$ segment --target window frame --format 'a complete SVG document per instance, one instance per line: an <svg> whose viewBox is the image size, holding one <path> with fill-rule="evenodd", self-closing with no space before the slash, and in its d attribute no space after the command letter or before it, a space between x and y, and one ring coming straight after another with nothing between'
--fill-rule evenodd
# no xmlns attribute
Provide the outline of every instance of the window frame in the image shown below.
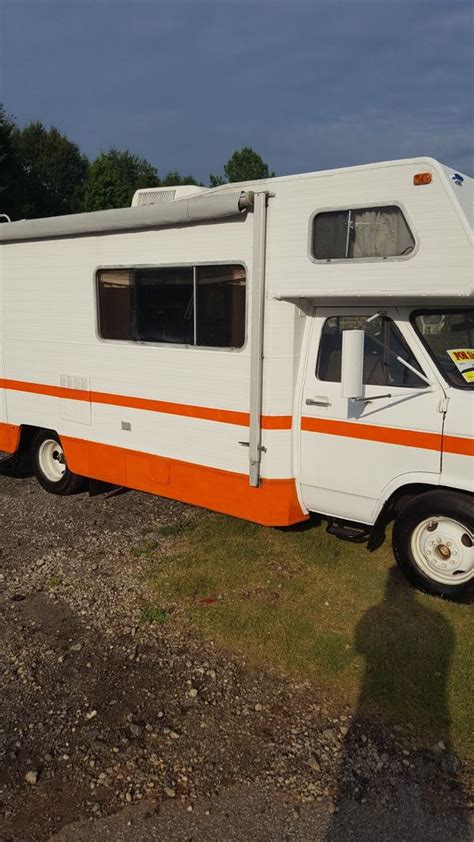
<svg viewBox="0 0 474 842"><path fill-rule="evenodd" d="M308 256L311 262L317 265L328 265L341 264L346 265L352 263L356 264L367 263L403 262L412 259L419 252L420 241L412 219L404 204L397 200L387 200L370 203L353 203L336 206L322 206L310 214L307 249ZM356 210L368 210L387 207L395 207L400 208L414 241L414 248L409 254L384 257L351 257L323 259L315 257L313 251L313 236L314 220L317 215L324 213L333 213Z"/></svg>
<svg viewBox="0 0 474 842"><path fill-rule="evenodd" d="M248 293L249 271L247 262L240 259L226 260L202 261L156 264L158 263L110 264L100 264L94 268L93 279L95 302L95 337L100 343L146 347L155 347L182 350L207 351L230 353L240 353L246 350L248 342ZM100 329L100 308L99 273L103 271L126 270L130 271L152 269L153 270L186 268L195 269L209 266L241 266L245 273L245 304L244 327L244 343L239 347L208 346L183 343L149 341L133 339L116 339L102 337ZM193 280L197 272L193 270Z"/></svg>

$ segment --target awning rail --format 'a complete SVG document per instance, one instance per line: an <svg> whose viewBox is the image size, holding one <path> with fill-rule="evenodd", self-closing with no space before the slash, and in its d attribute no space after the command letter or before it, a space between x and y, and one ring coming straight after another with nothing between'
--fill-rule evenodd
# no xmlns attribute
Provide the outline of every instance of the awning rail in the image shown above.
<svg viewBox="0 0 474 842"><path fill-rule="evenodd" d="M0 225L0 243L10 243L14 242L123 232L189 224L226 218L240 215L253 208L254 196L252 191L229 190L212 193L212 191L167 203L107 210L45 218L18 221Z"/></svg>

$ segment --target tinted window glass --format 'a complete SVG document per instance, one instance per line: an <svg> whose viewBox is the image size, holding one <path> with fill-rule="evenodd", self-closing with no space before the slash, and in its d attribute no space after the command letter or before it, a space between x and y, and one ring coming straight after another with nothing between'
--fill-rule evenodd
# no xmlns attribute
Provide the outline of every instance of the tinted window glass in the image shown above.
<svg viewBox="0 0 474 842"><path fill-rule="evenodd" d="M204 346L227 347L242 347L245 340L245 270L239 266L207 266L196 268L197 284L196 296L197 328L196 344Z"/></svg>
<svg viewBox="0 0 474 842"><path fill-rule="evenodd" d="M399 356L419 371L419 365L394 323L385 317L379 317L367 323L368 316L335 316L326 320L322 331L316 375L320 381L341 382L342 331L352 329L365 329L364 358L364 384L368 385L424 388L427 384L397 360L395 355Z"/></svg>
<svg viewBox="0 0 474 842"><path fill-rule="evenodd" d="M99 323L101 336L106 339L130 340L134 338L134 330L135 294L133 280L133 272L127 269L101 270L98 279L99 309Z"/></svg>
<svg viewBox="0 0 474 842"><path fill-rule="evenodd" d="M383 258L407 255L413 251L415 240L400 208L396 206L384 206L341 211L324 212L316 215L313 221L313 257L322 260L370 258L378 257Z"/></svg>
<svg viewBox="0 0 474 842"><path fill-rule="evenodd" d="M162 342L185 344L194 344L193 276L193 267L180 268L154 269L137 270L135 274L137 308L137 330L136 337L139 341Z"/></svg>
<svg viewBox="0 0 474 842"><path fill-rule="evenodd" d="M318 259L326 260L329 259L344 259L347 255L347 238L349 215L348 211L343 211L339 212L334 212L320 213L314 218L313 227L313 255Z"/></svg>

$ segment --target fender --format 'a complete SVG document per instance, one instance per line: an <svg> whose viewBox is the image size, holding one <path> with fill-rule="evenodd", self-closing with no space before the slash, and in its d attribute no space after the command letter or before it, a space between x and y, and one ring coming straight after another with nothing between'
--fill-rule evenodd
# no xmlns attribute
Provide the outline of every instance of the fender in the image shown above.
<svg viewBox="0 0 474 842"><path fill-rule="evenodd" d="M372 513L371 522L375 524L385 508L387 504L395 494L403 488L409 486L428 486L434 488L441 486L441 473L414 472L399 475L386 485L381 494Z"/></svg>

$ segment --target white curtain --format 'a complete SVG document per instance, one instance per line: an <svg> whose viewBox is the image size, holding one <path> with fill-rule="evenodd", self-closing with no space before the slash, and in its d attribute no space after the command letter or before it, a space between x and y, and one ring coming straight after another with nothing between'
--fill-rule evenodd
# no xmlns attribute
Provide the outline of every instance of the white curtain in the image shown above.
<svg viewBox="0 0 474 842"><path fill-rule="evenodd" d="M382 257L399 256L410 253L414 246L414 240L403 215L397 206L362 210L353 210L351 216L351 223L354 232L350 239L349 257L357 258L368 257Z"/></svg>

